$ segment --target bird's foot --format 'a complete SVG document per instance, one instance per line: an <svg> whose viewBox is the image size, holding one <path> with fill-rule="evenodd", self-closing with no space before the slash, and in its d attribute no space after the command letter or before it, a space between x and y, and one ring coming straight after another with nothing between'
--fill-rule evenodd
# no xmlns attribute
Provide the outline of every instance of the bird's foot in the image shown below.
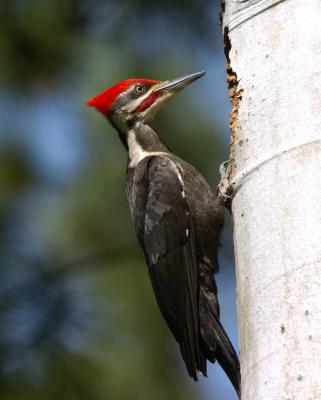
<svg viewBox="0 0 321 400"><path fill-rule="evenodd" d="M227 208L230 209L230 204L232 199L233 193L233 186L230 182L230 176L232 167L232 163L231 160L227 160L220 164L219 170L221 179L217 187L217 195L223 199Z"/></svg>

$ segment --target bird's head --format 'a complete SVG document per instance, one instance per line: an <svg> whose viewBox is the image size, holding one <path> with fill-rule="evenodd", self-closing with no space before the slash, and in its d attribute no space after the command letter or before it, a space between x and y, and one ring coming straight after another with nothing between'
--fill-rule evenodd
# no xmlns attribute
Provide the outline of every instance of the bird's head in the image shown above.
<svg viewBox="0 0 321 400"><path fill-rule="evenodd" d="M112 124L119 130L123 131L136 122L140 122L149 123L160 106L180 90L205 74L205 72L199 72L169 81L161 81L146 79L129 79L120 82L88 101L87 105L93 107L108 118Z"/></svg>

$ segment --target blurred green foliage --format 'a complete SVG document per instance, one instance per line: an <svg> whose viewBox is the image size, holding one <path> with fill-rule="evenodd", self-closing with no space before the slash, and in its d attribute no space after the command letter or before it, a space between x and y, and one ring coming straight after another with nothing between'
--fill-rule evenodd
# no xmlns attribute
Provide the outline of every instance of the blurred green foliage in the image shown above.
<svg viewBox="0 0 321 400"><path fill-rule="evenodd" d="M215 11L210 1L176 1L30 0L1 0L0 8L0 252L0 398L5 400L52 399L125 400L133 399L174 400L199 398L198 389L188 378L178 354L178 350L161 317L154 300L142 254L138 246L130 223L124 189L126 154L114 132L100 116L85 108L84 101L118 80L129 77L142 76L163 79L172 78L201 68L197 61L201 51L215 51L218 47L211 28ZM172 102L159 116L155 126L173 150L197 166L214 186L222 147L213 127L193 98L192 90Z"/></svg>

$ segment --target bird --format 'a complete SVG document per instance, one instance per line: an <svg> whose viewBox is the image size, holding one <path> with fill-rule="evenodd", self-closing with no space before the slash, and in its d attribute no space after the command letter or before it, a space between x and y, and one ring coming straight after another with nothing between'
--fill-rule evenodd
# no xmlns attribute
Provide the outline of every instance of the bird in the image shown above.
<svg viewBox="0 0 321 400"><path fill-rule="evenodd" d="M131 217L136 235L144 253L152 285L160 311L178 344L189 375L197 382L199 373L207 377L207 361L219 363L225 371L238 395L240 395L240 367L238 357L220 321L220 311L214 274L218 271L218 250L220 243L220 234L224 220L224 199L215 196L206 180L196 168L173 153L152 127L153 120L158 109L179 91L204 75L203 71L172 80L128 79L120 82L87 101L87 105L94 108L105 116L118 133L120 139L128 153L126 176L126 190Z"/></svg>

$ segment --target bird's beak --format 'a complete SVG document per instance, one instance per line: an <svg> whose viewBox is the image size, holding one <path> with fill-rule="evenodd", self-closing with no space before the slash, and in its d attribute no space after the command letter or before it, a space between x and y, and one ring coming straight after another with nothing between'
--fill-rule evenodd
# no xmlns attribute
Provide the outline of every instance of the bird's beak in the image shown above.
<svg viewBox="0 0 321 400"><path fill-rule="evenodd" d="M162 82L156 86L154 92L159 92L164 93L175 92L185 87L196 80L205 75L205 71L200 71L202 72L199 72L184 76L180 78L169 81L166 81Z"/></svg>

